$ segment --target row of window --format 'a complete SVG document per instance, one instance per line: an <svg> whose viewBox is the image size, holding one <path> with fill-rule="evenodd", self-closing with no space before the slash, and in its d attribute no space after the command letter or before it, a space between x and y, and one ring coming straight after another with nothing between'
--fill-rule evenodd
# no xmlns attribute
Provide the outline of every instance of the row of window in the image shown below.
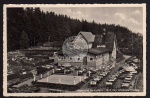
<svg viewBox="0 0 150 98"><path fill-rule="evenodd" d="M63 57L59 59L63 60L67 60L66 59L65 57ZM102 60L109 59L109 57L104 57ZM73 60L73 58L66 58L69 60ZM95 58L90 58L91 61L95 60L93 59ZM77 58L77 60L81 60L81 58ZM100 58L97 60L101 60L102 59Z"/></svg>
<svg viewBox="0 0 150 98"><path fill-rule="evenodd" d="M62 60L66 60L66 58L58 58ZM91 61L95 60L93 59L95 58L90 58ZM69 58L68 60L73 60L73 58ZM81 60L81 58L77 58L77 60Z"/></svg>
<svg viewBox="0 0 150 98"><path fill-rule="evenodd" d="M61 58L59 59L66 60L66 58L65 58ZM90 58L91 61L95 59L94 58ZM74 60L71 58L69 59L67 60ZM77 60L82 60L79 58L77 58ZM97 60L101 60L103 59L99 59ZM104 59L106 59L105 57ZM108 58L107 57L107 59L108 59Z"/></svg>
<svg viewBox="0 0 150 98"><path fill-rule="evenodd" d="M73 58L62 58L64 57L58 59L64 60L68 59L69 60L73 60ZM77 60L82 60L79 58L77 58Z"/></svg>

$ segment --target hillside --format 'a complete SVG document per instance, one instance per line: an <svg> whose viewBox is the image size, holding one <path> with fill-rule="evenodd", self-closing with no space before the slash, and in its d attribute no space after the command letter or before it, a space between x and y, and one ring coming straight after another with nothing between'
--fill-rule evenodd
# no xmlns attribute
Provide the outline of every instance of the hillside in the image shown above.
<svg viewBox="0 0 150 98"><path fill-rule="evenodd" d="M117 38L117 42L118 46L123 53L131 55L132 54L137 56L142 59L142 48L143 44L142 39L143 41L142 37L143 36L138 33L130 31L127 27L123 27L119 25L109 24L98 24L94 21L92 22L88 22L84 19L81 21L77 19L72 19L68 16L55 14L54 12L47 12L45 13L38 8L25 8L27 9L19 8L8 8L7 11L7 26L8 30L7 35L8 51L11 51L19 49L23 49L35 46L42 45L43 43L57 41L64 41L67 37L76 35L81 31L86 31L91 32L96 35L101 34L102 34L104 29L107 31L110 31L115 33Z"/></svg>

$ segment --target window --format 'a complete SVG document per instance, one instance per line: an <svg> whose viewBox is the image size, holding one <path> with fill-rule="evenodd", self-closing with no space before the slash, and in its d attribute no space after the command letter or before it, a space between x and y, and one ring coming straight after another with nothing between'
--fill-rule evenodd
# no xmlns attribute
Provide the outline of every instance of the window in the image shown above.
<svg viewBox="0 0 150 98"><path fill-rule="evenodd" d="M90 58L90 60L93 60L93 58Z"/></svg>
<svg viewBox="0 0 150 98"><path fill-rule="evenodd" d="M72 60L72 58L69 59Z"/></svg>

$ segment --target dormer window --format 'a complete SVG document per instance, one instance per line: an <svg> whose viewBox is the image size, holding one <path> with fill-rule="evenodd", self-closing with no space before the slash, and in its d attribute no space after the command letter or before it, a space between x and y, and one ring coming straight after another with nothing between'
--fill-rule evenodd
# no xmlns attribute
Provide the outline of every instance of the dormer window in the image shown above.
<svg viewBox="0 0 150 98"><path fill-rule="evenodd" d="M104 47L105 49L106 45L97 45L97 47Z"/></svg>
<svg viewBox="0 0 150 98"><path fill-rule="evenodd" d="M93 60L93 58L90 58L90 60Z"/></svg>

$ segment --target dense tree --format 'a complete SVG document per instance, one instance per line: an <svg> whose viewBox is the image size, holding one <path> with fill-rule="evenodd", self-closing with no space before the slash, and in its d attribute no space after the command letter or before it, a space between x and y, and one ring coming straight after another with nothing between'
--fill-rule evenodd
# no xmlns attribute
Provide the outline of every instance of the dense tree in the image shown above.
<svg viewBox="0 0 150 98"><path fill-rule="evenodd" d="M19 49L20 49L19 44L19 38L21 34L22 30L24 27L24 22L22 17L24 13L24 12L23 8L7 8L7 36L8 34L7 38L8 42L7 41L8 51Z"/></svg>
<svg viewBox="0 0 150 98"><path fill-rule="evenodd" d="M21 36L20 39L19 44L20 42L20 47L21 49L25 49L29 47L29 39L27 34L23 31Z"/></svg>

